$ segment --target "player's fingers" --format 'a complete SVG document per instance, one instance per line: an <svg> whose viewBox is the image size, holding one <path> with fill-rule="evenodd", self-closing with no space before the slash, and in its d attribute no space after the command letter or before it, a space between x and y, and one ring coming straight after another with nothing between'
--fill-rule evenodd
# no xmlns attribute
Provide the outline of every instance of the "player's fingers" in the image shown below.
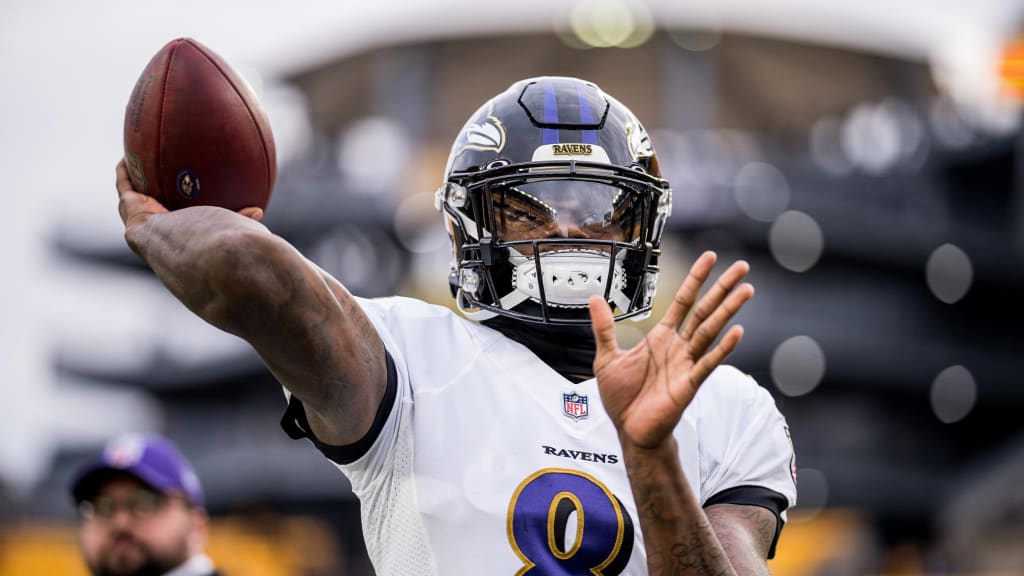
<svg viewBox="0 0 1024 576"><path fill-rule="evenodd" d="M141 213L151 213L165 211L162 207L149 197L130 190L126 190L121 194L118 207L122 221L126 224Z"/></svg>
<svg viewBox="0 0 1024 576"><path fill-rule="evenodd" d="M127 223L131 210L131 194L132 188L128 176L126 162L123 156L117 164L115 170L115 183L119 198L118 205L118 209L119 215L123 223Z"/></svg>
<svg viewBox="0 0 1024 576"><path fill-rule="evenodd" d="M689 383L695 386L700 386L707 377L736 347L742 338L745 329L740 325L733 325L726 333L717 345L700 358L690 371Z"/></svg>
<svg viewBox="0 0 1024 576"><path fill-rule="evenodd" d="M754 294L754 287L748 283L744 283L729 294L724 300L710 315L706 320L696 327L688 343L689 352L693 358L701 357L718 336L725 326L741 308Z"/></svg>
<svg viewBox="0 0 1024 576"><path fill-rule="evenodd" d="M698 326L706 320L719 306L725 298L749 271L749 264L744 261L737 261L732 264L717 280L704 296L700 300L687 320L683 331L681 335L684 339L689 340Z"/></svg>
<svg viewBox="0 0 1024 576"><path fill-rule="evenodd" d="M601 296L593 295L588 302L592 326L595 337L597 348L597 354L600 354L618 350L614 327L614 318L610 306Z"/></svg>
<svg viewBox="0 0 1024 576"><path fill-rule="evenodd" d="M659 323L673 330L677 329L684 319L695 301L701 286L707 278L718 256L710 250L702 254L692 266L686 278L677 291L668 309Z"/></svg>
<svg viewBox="0 0 1024 576"><path fill-rule="evenodd" d="M120 195L128 191L132 191L133 189L128 173L126 162L123 157L118 163L116 167L116 187Z"/></svg>
<svg viewBox="0 0 1024 576"><path fill-rule="evenodd" d="M252 219L257 222L259 222L263 219L264 213L263 209L258 207L247 207L239 210L239 214Z"/></svg>

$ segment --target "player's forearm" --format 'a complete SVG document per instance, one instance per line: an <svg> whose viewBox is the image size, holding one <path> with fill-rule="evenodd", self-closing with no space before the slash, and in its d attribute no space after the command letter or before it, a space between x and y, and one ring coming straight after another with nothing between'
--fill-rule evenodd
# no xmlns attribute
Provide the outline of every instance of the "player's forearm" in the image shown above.
<svg viewBox="0 0 1024 576"><path fill-rule="evenodd" d="M635 446L626 440L622 440L623 456L644 536L649 575L653 576L682 575L731 575L736 574L711 524L690 488L681 468L675 441L671 437L659 447L651 449Z"/></svg>
<svg viewBox="0 0 1024 576"><path fill-rule="evenodd" d="M313 431L322 442L338 445L350 444L363 436L371 424L383 394L386 378L383 343L351 294L303 257L296 249L256 222L226 210L204 207L151 215L128 226L125 236L130 246L145 260L174 295L205 321L248 341L280 382L305 403Z"/></svg>
<svg viewBox="0 0 1024 576"><path fill-rule="evenodd" d="M243 292L256 293L259 289L251 284L260 282L259 271L268 269L250 260L265 257L255 253L258 248L251 238L271 235L261 224L232 212L215 207L196 207L166 213L154 214L134 221L126 228L125 237L128 244L150 267L173 294L192 311L212 324L227 331L237 333L239 319L233 317L230 302ZM241 278L246 273L250 278Z"/></svg>

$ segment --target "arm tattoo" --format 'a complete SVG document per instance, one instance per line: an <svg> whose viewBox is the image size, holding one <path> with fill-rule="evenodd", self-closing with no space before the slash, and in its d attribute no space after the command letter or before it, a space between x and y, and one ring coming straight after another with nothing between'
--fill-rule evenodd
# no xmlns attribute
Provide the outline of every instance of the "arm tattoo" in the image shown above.
<svg viewBox="0 0 1024 576"><path fill-rule="evenodd" d="M706 513L725 551L729 555L738 574L749 574L761 576L768 574L766 559L775 535L776 517L768 510L757 506L722 504L712 506L706 509Z"/></svg>
<svg viewBox="0 0 1024 576"><path fill-rule="evenodd" d="M724 576L735 574L725 551L718 541L712 525L695 500L685 479L678 472L678 463L674 461L669 465L657 458L635 457L626 459L627 470L642 526L648 558L648 568L651 576L663 576L681 574Z"/></svg>
<svg viewBox="0 0 1024 576"><path fill-rule="evenodd" d="M668 556L672 568L664 573L669 574L692 573L719 576L726 576L734 573L730 566L722 548L707 543L714 540L709 536L712 532L710 524L703 524L696 527L697 529L681 535L681 539L687 541L674 544Z"/></svg>

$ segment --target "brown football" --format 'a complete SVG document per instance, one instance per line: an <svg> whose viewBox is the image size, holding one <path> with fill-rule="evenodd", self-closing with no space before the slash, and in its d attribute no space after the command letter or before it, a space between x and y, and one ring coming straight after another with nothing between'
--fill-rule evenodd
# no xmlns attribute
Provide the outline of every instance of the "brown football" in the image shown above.
<svg viewBox="0 0 1024 576"><path fill-rule="evenodd" d="M276 152L268 118L253 89L226 61L209 48L190 38L179 38L168 43L153 57L138 79L126 107L124 127L125 154L130 178L135 190L154 197L170 210L199 205L212 205L234 210L252 206L267 208L276 178Z"/></svg>

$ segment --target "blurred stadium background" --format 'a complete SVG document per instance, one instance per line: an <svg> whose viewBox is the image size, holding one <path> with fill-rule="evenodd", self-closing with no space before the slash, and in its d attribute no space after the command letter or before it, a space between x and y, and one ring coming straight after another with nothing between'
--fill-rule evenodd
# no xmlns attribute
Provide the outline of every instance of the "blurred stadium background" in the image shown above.
<svg viewBox="0 0 1024 576"><path fill-rule="evenodd" d="M277 424L284 406L279 388L243 343L201 323L174 301L124 245L115 207L113 167L120 155L123 107L139 72L162 45L176 36L194 36L233 62L256 88L269 112L279 147L280 177L265 223L363 296L405 294L447 304L448 246L432 201L452 138L477 105L518 78L541 74L574 75L592 80L635 110L650 130L676 197L661 293L669 296L692 258L706 247L751 262L758 296L740 316L748 335L731 361L767 387L789 420L798 457L800 500L784 533L772 572L784 575L1024 574L1024 383L1020 382L1024 281L1024 4L1019 0L818 2L806 0L696 2L596 0L302 2L283 6L243 2L47 2L0 3L2 163L10 209L0 226L5 272L0 288L0 382L5 408L0 424L0 575L84 575L75 544L75 521L66 488L72 469L112 434L152 429L171 436L198 467L214 518L212 554L229 575L371 575L358 525L358 507L344 479L307 444L289 441ZM625 324L620 338L636 339L646 325Z"/></svg>

